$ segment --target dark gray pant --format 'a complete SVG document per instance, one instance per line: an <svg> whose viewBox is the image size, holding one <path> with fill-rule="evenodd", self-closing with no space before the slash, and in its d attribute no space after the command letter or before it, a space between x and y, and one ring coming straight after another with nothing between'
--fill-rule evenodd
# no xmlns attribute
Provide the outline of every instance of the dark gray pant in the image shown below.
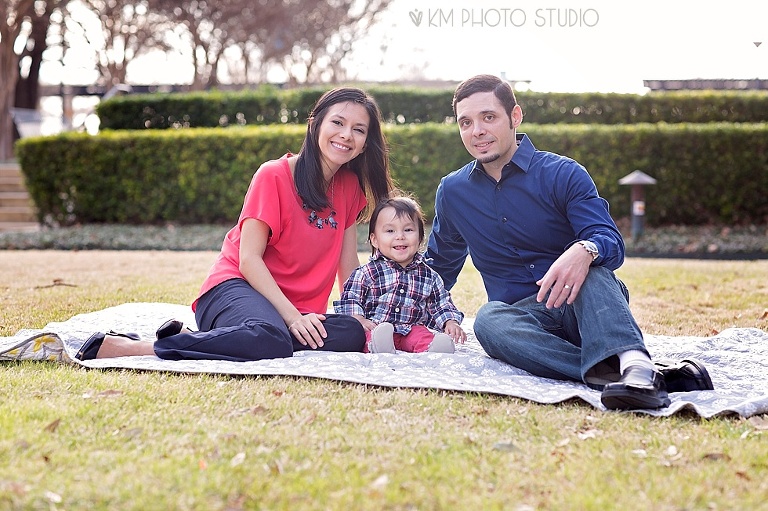
<svg viewBox="0 0 768 511"><path fill-rule="evenodd" d="M182 333L156 341L154 350L158 357L171 360L192 359L203 359L237 361L250 361L291 357L294 351L312 349L299 343L288 330L283 320L269 301L242 279L231 279L216 286L198 299L195 316L200 331L192 333ZM320 351L361 352L365 342L365 332L360 323L350 315L326 314L324 325L328 335Z"/></svg>

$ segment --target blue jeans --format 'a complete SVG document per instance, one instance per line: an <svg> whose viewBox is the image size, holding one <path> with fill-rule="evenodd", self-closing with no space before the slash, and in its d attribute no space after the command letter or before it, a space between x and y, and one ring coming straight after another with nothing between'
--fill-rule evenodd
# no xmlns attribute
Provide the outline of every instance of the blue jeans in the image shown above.
<svg viewBox="0 0 768 511"><path fill-rule="evenodd" d="M547 309L544 302L538 303L535 295L510 304L498 301L487 302L478 312L474 326L477 339L489 355L536 375L555 379L582 381L598 388L607 383L618 380L620 376L617 354L629 350L640 350L647 353L641 332L629 309L629 295L626 287L610 269L592 266L574 303L557 308Z"/></svg>
<svg viewBox="0 0 768 511"><path fill-rule="evenodd" d="M157 340L154 346L156 355L161 358L174 360L187 359L203 359L245 361L291 357L294 351L313 349L299 343L289 331L282 318L272 304L243 279L231 279L219 284L204 294L198 301L195 316L200 332L182 333ZM322 351L350 351L361 352L365 342L365 332L361 324L351 316L327 313L324 324L327 334Z"/></svg>

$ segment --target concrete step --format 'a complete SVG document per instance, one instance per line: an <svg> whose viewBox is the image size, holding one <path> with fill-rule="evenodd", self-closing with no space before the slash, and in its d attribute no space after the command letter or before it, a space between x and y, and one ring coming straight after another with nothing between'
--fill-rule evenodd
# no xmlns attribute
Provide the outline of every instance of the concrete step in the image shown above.
<svg viewBox="0 0 768 511"><path fill-rule="evenodd" d="M0 162L0 232L26 232L39 230L40 226L37 222L36 209L26 189L22 172L18 163L14 162Z"/></svg>
<svg viewBox="0 0 768 511"><path fill-rule="evenodd" d="M41 230L41 226L36 222L0 222L0 233L7 232L37 232Z"/></svg>
<svg viewBox="0 0 768 511"><path fill-rule="evenodd" d="M16 163L0 162L0 192L26 192L25 180L19 165Z"/></svg>
<svg viewBox="0 0 768 511"><path fill-rule="evenodd" d="M8 206L0 206L0 224L8 222L12 223L23 222L36 222L36 216L34 210L28 207Z"/></svg>
<svg viewBox="0 0 768 511"><path fill-rule="evenodd" d="M0 177L9 176L22 175L20 165L16 162L0 162Z"/></svg>
<svg viewBox="0 0 768 511"><path fill-rule="evenodd" d="M23 179L21 176L13 177L4 177L0 176L0 192L13 192L22 191L26 192L25 184Z"/></svg>
<svg viewBox="0 0 768 511"><path fill-rule="evenodd" d="M34 210L34 204L29 195L26 191L0 191L0 206L28 207L30 210Z"/></svg>

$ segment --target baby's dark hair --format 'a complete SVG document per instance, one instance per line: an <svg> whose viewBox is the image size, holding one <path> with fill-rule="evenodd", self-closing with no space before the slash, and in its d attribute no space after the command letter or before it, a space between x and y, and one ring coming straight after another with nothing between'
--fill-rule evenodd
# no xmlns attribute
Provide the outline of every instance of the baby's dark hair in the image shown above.
<svg viewBox="0 0 768 511"><path fill-rule="evenodd" d="M419 245L423 243L425 236L425 223L423 211L417 201L407 196L398 196L382 200L378 202L371 215L369 226L368 241L370 244L371 236L374 232L378 217L381 211L388 207L395 209L397 217L407 216L414 221L418 225L419 233ZM375 255L376 249L372 245L372 255Z"/></svg>

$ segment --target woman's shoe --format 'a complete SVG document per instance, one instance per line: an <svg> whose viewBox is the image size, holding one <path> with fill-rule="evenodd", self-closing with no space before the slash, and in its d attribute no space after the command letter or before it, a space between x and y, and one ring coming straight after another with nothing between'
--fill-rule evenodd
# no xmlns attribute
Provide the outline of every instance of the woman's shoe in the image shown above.
<svg viewBox="0 0 768 511"><path fill-rule="evenodd" d="M179 334L183 327L183 322L173 319L167 321L157 329L156 334L157 340L161 339L175 335Z"/></svg>
<svg viewBox="0 0 768 511"><path fill-rule="evenodd" d="M134 333L118 333L111 331L104 333L95 333L88 338L82 346L75 356L75 358L82 361L95 359L107 335L114 336L123 337L138 341L140 338L138 334Z"/></svg>

